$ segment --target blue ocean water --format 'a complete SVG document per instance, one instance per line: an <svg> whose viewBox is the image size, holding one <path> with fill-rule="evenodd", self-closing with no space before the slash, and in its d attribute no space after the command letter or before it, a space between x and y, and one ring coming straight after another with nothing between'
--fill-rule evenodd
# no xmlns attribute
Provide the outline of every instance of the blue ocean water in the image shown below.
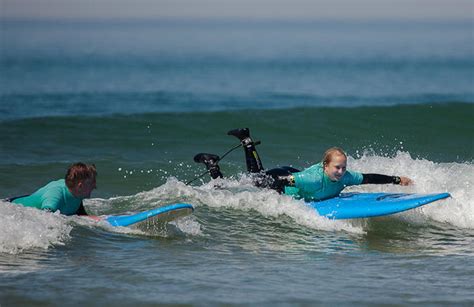
<svg viewBox="0 0 474 307"><path fill-rule="evenodd" d="M109 22L64 22L3 22L2 71L2 118L76 114L100 114L121 113L210 111L255 108L289 108L293 107L383 105L441 102L473 102L472 22L434 23L399 23L275 22L161 21Z"/></svg>
<svg viewBox="0 0 474 307"><path fill-rule="evenodd" d="M0 203L0 305L119 305L186 304L321 305L344 304L377 305L384 304L473 305L474 193L474 58L472 21L412 21L176 20L95 20L1 20L0 94L0 198L28 193L54 179L63 177L67 165L78 160L96 164L99 172L98 188L85 204L87 211L99 215L142 211L178 201L195 204L195 214L170 224L161 233L145 233L126 228L116 230L91 221ZM349 168L362 172L402 175L412 178L416 184L410 187L366 185L351 189L362 192L452 193L450 199L391 217L331 222L304 208L299 201L253 187L245 173L243 154L240 149L220 161L225 177L217 190L206 175L189 186L184 184L205 171L191 159L198 151L222 154L237 143L225 133L236 127L250 127L253 136L263 143L257 147L267 169L281 164L304 168L318 161L329 146L342 146L349 154Z"/></svg>

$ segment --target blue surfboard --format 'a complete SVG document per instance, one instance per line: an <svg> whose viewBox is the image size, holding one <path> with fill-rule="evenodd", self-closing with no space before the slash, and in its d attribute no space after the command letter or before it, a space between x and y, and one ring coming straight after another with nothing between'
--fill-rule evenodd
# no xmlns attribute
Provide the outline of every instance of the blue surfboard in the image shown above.
<svg viewBox="0 0 474 307"><path fill-rule="evenodd" d="M443 199L450 197L450 193L428 194L407 194L385 193L342 193L340 196L323 201L307 202L306 204L314 209L322 216L332 219L349 219L374 217L388 215L401 212L418 207Z"/></svg>
<svg viewBox="0 0 474 307"><path fill-rule="evenodd" d="M135 214L123 215L111 215L104 218L110 225L115 226L138 228L146 230L148 228L156 226L158 224L164 224L167 222L192 213L194 209L192 205L183 203L178 203L157 208L141 212Z"/></svg>

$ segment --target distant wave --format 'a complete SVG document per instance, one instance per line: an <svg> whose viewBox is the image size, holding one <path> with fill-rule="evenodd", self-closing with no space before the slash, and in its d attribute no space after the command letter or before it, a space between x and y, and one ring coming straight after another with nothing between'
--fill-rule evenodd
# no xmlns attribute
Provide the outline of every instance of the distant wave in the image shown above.
<svg viewBox="0 0 474 307"><path fill-rule="evenodd" d="M9 120L55 116L81 116L85 114L89 116L109 116L115 114L175 113L234 111L250 109L269 110L308 107L312 108L327 107L357 107L366 106L371 107L405 105L419 105L457 103L474 103L474 94L429 94L386 96L326 96L286 92L268 92L250 96L246 95L236 96L232 95L212 94L197 95L190 92L133 92L95 93L91 92L71 93L17 94L0 95L0 120Z"/></svg>

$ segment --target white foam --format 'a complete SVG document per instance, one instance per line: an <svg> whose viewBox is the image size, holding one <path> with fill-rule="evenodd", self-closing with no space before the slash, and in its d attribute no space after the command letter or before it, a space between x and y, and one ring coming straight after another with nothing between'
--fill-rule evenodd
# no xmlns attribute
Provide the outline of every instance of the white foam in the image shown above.
<svg viewBox="0 0 474 307"><path fill-rule="evenodd" d="M176 195L172 194L166 185L151 191L137 193L136 195L114 197L109 199L100 199L98 198L86 200L86 206L89 212L96 212L111 214L131 214L165 205L172 203L181 202ZM166 231L156 232L145 232L138 229L127 227L115 227L110 225L104 221L94 221L88 218L82 217L75 221L83 226L94 227L101 227L108 231L131 234L150 235L155 235L159 234L163 236L167 236ZM183 233L190 235L200 235L201 231L200 224L191 216L185 216L169 222L176 227Z"/></svg>
<svg viewBox="0 0 474 307"><path fill-rule="evenodd" d="M176 226L179 230L188 235L195 236L203 235L202 234L201 225L195 220L193 216L188 216L177 219L171 222L170 223Z"/></svg>
<svg viewBox="0 0 474 307"><path fill-rule="evenodd" d="M66 216L62 215L58 212L52 213L7 202L0 201L0 253L18 254L28 250L37 249L47 250L52 247L66 244L70 237L70 233L73 228L79 225L83 227L95 228L99 227L108 231L127 234L144 234L139 230L126 227L114 227L104 221L96 221L87 217L73 216ZM93 200L103 203L107 203L107 200Z"/></svg>
<svg viewBox="0 0 474 307"><path fill-rule="evenodd" d="M28 208L18 205L12 204L8 202L0 201L0 253L18 254L25 250L37 248L42 249L47 249L55 245L63 245L70 237L70 232L72 228L68 223L67 218L59 213L50 213L32 208Z"/></svg>
<svg viewBox="0 0 474 307"><path fill-rule="evenodd" d="M413 159L409 153L398 151L395 157L382 157L369 154L365 154L359 159L349 158L348 164L350 169L366 173L380 173L390 175L406 176L414 180L414 185L406 187L394 185L365 185L349 188L353 191L377 192L432 193L438 193L447 192L451 194L451 198L428 205L415 210L410 210L400 216L414 222L422 222L430 220L450 224L456 227L474 229L474 166L472 162L456 163L437 163L424 159Z"/></svg>
<svg viewBox="0 0 474 307"><path fill-rule="evenodd" d="M342 230L354 233L362 233L364 232L361 226L356 226L350 221L333 221L320 216L313 210L303 205L302 201L294 199L290 197L280 195L272 190L257 188L251 184L251 180L246 176L242 176L239 180L231 179L218 179L200 186L187 186L182 182L174 178L169 178L165 184L150 191L146 192L140 193L143 199L154 200L168 198L176 198L188 201L196 207L204 205L214 208L230 208L247 211L254 210L263 216L277 218L283 215L289 216L298 224L315 229L330 231L338 231Z"/></svg>
<svg viewBox="0 0 474 307"><path fill-rule="evenodd" d="M204 205L214 208L229 208L246 211L255 211L265 217L279 218L283 215L289 216L297 224L314 229L329 231L345 231L353 233L364 233L366 223L362 220L344 220L334 221L321 217L313 210L303 205L302 201L296 200L269 190L254 187L249 177L241 176L237 179L220 179L198 186L186 186L183 182L171 177L162 185L152 190L129 196L124 196L107 199L91 199L86 201L86 208L97 214L120 214L148 209L166 204L180 202L188 202L197 207ZM406 187L391 185L363 185L349 188L344 191L377 192L429 193L449 192L453 197L420 208L396 215L395 217L414 223L428 223L432 220L462 228L474 229L474 166L472 162L456 163L437 163L424 159L415 159L405 152L398 152L395 157L384 157L366 153L356 159L349 157L348 168L365 173L378 173L411 177L416 184ZM57 213L53 214L32 208L28 208L0 201L0 253L16 254L34 248L47 249L55 245L64 245L70 237L72 225L104 228L109 231L128 233L141 233L136 230L120 227L112 227L103 222L98 222L78 217L66 217ZM202 235L201 225L192 215L172 222L184 233L191 235Z"/></svg>
<svg viewBox="0 0 474 307"><path fill-rule="evenodd" d="M408 211L394 217L415 223L426 223L432 220L438 222L447 223L460 228L474 228L474 166L472 162L458 163L437 163L424 159L413 159L408 152L399 151L394 157L379 156L366 153L356 159L349 157L348 168L363 173L375 173L404 176L414 179L414 185L408 186L390 185L364 185L348 188L344 191L375 192L419 193L434 193L449 192L452 197L418 209ZM169 178L165 184L150 191L136 194L143 199L149 201L154 201L166 199L184 199L196 206L205 205L214 208L224 207L239 210L254 210L266 217L277 217L284 215L291 217L296 223L310 228L331 231L343 230L348 232L363 233L366 223L361 220L343 220L335 221L320 217L310 208L302 206L302 202L266 189L260 189L253 186L249 177L244 175L237 179L218 179L199 186L190 187L174 178ZM216 185L221 187L216 189Z"/></svg>
<svg viewBox="0 0 474 307"><path fill-rule="evenodd" d="M128 234L143 234L140 230L133 229L126 227L119 227L113 226L104 220L97 220L84 216L79 216L74 215L66 218L69 220L75 225L79 225L83 227L92 228L101 228L107 231ZM107 202L106 200L100 199L93 199L96 201ZM105 215L100 217L106 217Z"/></svg>

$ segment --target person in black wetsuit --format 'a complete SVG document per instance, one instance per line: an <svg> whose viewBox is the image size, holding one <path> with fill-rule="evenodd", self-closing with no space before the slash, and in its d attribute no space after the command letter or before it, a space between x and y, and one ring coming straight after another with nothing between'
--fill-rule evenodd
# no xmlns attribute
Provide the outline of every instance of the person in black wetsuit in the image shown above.
<svg viewBox="0 0 474 307"><path fill-rule="evenodd" d="M381 175L382 174L364 174L346 170L347 160L347 156L342 149L335 147L329 149L324 153L323 161L301 171L292 167L287 166L271 169L265 172L260 158L255 147L256 143L252 139L248 128L229 130L228 135L237 137L240 141L245 153L246 163L248 172L253 174L254 182L256 186L264 188L270 188L284 194L292 196L298 199L302 198L308 201L321 200L337 196L346 186L364 184L391 184L408 185L412 183L411 179L405 177ZM213 179L222 178L223 175L218 164L220 159L217 155L206 153L200 153L193 158L195 162L205 164L208 171Z"/></svg>

